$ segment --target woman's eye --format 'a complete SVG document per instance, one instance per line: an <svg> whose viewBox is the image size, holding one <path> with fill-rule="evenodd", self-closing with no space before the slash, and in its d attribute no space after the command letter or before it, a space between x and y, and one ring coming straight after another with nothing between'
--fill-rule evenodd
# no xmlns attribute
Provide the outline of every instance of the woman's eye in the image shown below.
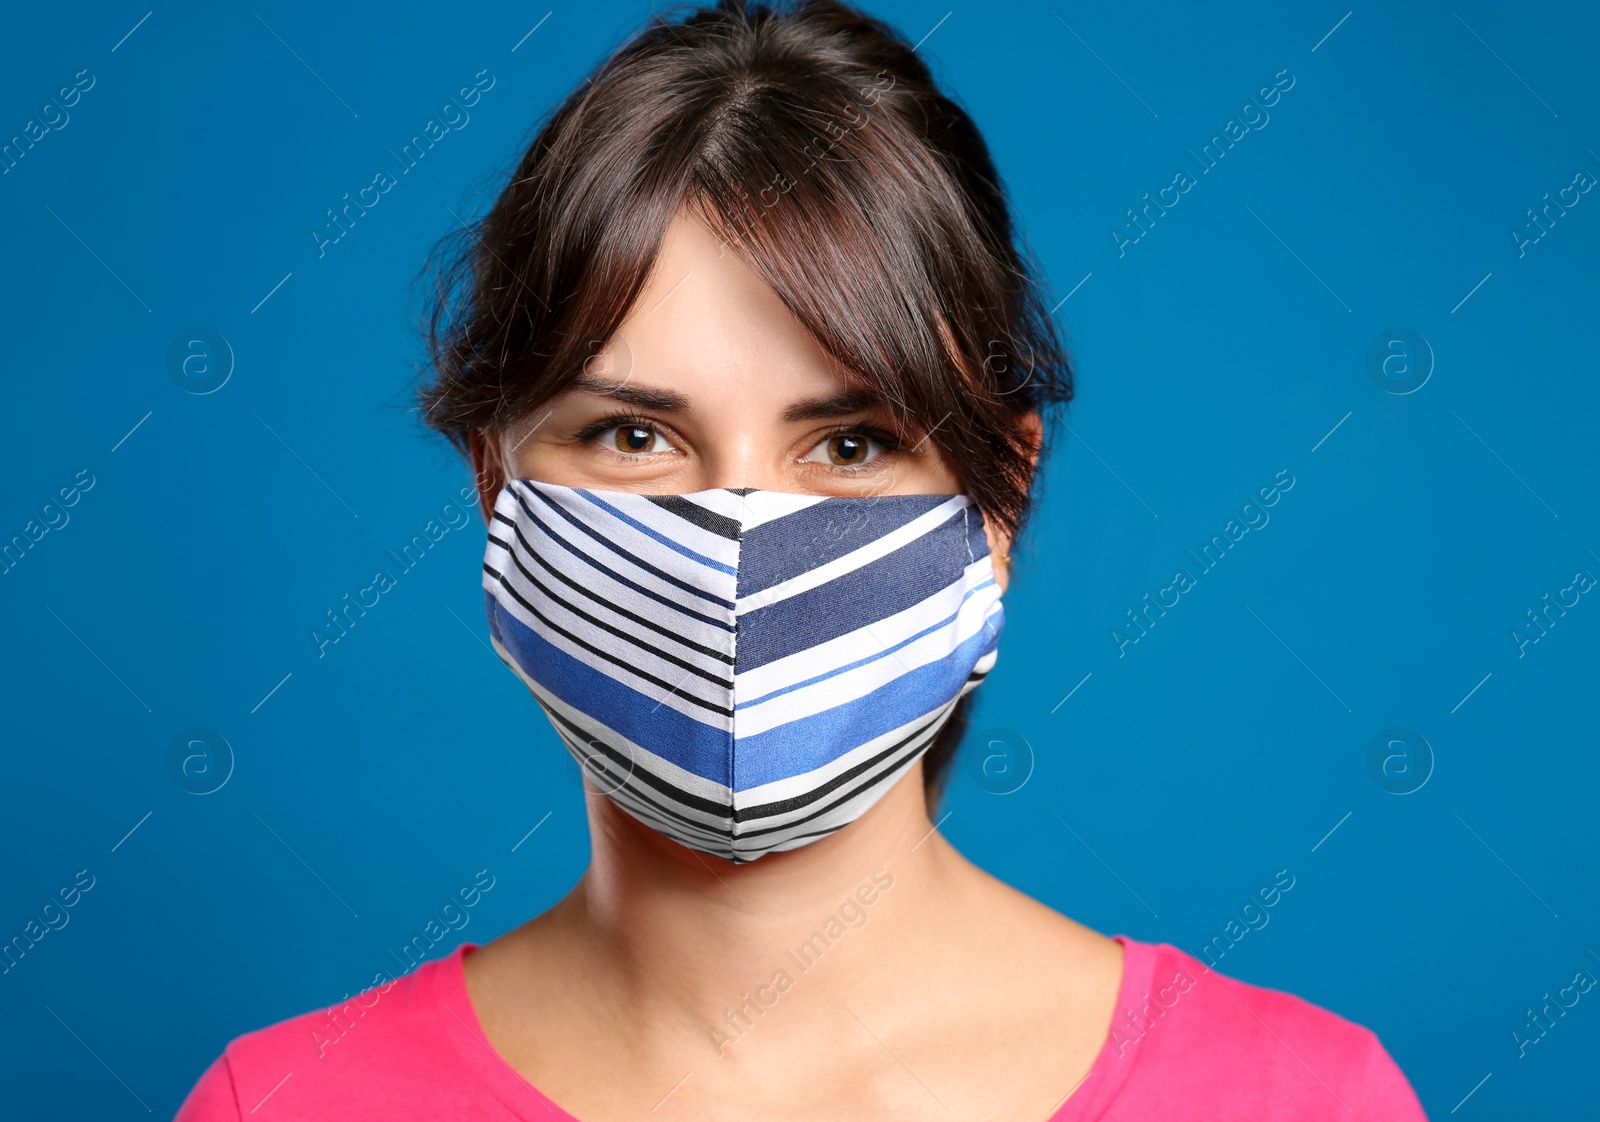
<svg viewBox="0 0 1600 1122"><path fill-rule="evenodd" d="M877 458L885 450L880 443L863 434L855 433L835 434L823 441L805 458L809 461L829 463L836 466L850 467L863 465Z"/></svg>
<svg viewBox="0 0 1600 1122"><path fill-rule="evenodd" d="M597 439L603 446L627 455L643 455L672 449L671 445L655 430L639 424L623 423L612 427L598 434Z"/></svg>

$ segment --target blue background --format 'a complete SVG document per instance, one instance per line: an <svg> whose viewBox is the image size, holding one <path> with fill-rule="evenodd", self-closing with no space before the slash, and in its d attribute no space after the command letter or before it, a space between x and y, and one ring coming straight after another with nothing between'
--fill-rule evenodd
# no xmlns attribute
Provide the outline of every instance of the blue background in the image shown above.
<svg viewBox="0 0 1600 1122"><path fill-rule="evenodd" d="M1543 4L1534 18L1471 0L1462 8L1277 5L995 6L871 5L914 40L986 133L1059 307L1081 379L1009 601L1010 624L947 803L946 834L996 875L1096 928L1199 951L1279 869L1296 885L1219 964L1224 973L1301 994L1377 1031L1435 1117L1572 1116L1594 1112L1600 991L1584 997L1520 1058L1511 1032L1581 969L1600 977L1594 695L1600 594L1586 594L1534 644L1511 633L1581 570L1600 577L1594 339L1600 192L1588 192L1521 256L1509 231L1581 171L1600 178L1593 9ZM485 208L537 119L648 12L645 5L391 7L267 2L254 8L212 5L21 7L5 15L0 134L9 139L85 67L96 83L1 181L5 421L0 540L18 534L82 470L95 482L0 579L4 648L3 939L13 939L82 868L95 885L0 982L0 1083L17 1118L166 1117L229 1037L358 991L482 868L497 878L458 938L484 942L553 903L582 872L588 847L576 774L524 689L488 650L479 589L482 522L450 531L322 658L311 630L456 497L469 472L408 410L418 346L408 285L434 239ZM320 258L309 231L483 70L495 83L454 130ZM1202 176L1190 156L1282 70L1295 77L1266 122ZM215 393L171 376L168 345L198 327L226 338L235 365ZM1414 393L1370 376L1368 346L1397 327L1426 339L1433 373ZM1282 470L1296 482L1210 573L1188 559ZM207 729L219 791L197 797L169 771L169 745L190 728ZM1110 231L1183 168L1199 181L1121 255ZM1112 634L1181 567L1197 581L1135 644ZM1368 745L1394 727L1412 746L1374 777Z"/></svg>

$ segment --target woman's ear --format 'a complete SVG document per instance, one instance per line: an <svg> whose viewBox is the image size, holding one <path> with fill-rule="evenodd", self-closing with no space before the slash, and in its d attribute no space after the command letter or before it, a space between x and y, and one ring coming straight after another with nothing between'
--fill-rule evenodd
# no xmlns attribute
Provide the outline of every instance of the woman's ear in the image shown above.
<svg viewBox="0 0 1600 1122"><path fill-rule="evenodd" d="M498 442L493 433L478 428L468 434L468 445L474 471L475 483L480 503L480 508L486 524L491 522L496 499L505 481L505 475L499 452Z"/></svg>
<svg viewBox="0 0 1600 1122"><path fill-rule="evenodd" d="M1019 426L1030 447L1030 466L1036 470L1042 449L1043 437L1043 424L1041 415L1036 409L1029 412L1019 419Z"/></svg>
<svg viewBox="0 0 1600 1122"><path fill-rule="evenodd" d="M986 518L983 523L990 552L995 581L1003 595L1008 584L1010 575L1010 537L998 529L993 521Z"/></svg>
<svg viewBox="0 0 1600 1122"><path fill-rule="evenodd" d="M992 556L996 582L1003 594L1009 582L1011 562L1011 536L999 530L994 523L985 519L985 533ZM1019 419L1019 427L1030 448L1030 467L1036 469L1042 446L1043 429L1041 415L1036 411L1031 411Z"/></svg>

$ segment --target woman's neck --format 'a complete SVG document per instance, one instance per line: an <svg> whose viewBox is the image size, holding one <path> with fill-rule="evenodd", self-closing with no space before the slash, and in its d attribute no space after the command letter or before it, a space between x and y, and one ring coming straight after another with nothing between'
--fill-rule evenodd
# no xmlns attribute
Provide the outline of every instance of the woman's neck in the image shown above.
<svg viewBox="0 0 1600 1122"><path fill-rule="evenodd" d="M639 823L598 793L588 795L593 857L584 877L555 907L468 957L468 989L492 1046L507 1063L577 1117L599 1122L638 1116L671 1098L675 1117L1045 1117L1085 1075L1105 1042L1121 976L1121 950L1113 942L1020 894L971 864L937 833L925 809L920 764L854 823L801 849L738 865L687 850Z"/></svg>
<svg viewBox="0 0 1600 1122"><path fill-rule="evenodd" d="M653 1041L671 1024L720 1048L766 1015L793 989L805 988L809 999L787 1001L795 1016L825 994L859 993L862 983L887 981L885 969L920 970L948 948L961 901L988 879L937 834L925 808L920 762L857 822L815 843L740 865L683 848L627 815L602 794L589 793L589 809L593 854L589 869L570 895L548 914L550 937L585 959L592 985L606 989L606 1004L630 1027L650 1023Z"/></svg>

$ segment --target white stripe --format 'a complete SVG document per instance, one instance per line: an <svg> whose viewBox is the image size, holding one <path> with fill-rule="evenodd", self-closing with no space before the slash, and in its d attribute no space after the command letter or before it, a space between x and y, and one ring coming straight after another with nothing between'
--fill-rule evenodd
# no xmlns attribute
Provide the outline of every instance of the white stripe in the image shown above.
<svg viewBox="0 0 1600 1122"><path fill-rule="evenodd" d="M747 496L740 495L726 489L716 489L699 492L681 494L673 497L685 500L736 522L742 523L747 511Z"/></svg>
<svg viewBox="0 0 1600 1122"><path fill-rule="evenodd" d="M827 500L830 496L793 494L781 492L757 491L744 496L729 496L742 500L741 512L737 516L741 522L743 532L747 533L759 526L805 509Z"/></svg>
<svg viewBox="0 0 1600 1122"><path fill-rule="evenodd" d="M587 596L549 574L520 542L513 541L516 556L553 593L629 632L639 632L642 641L663 642L659 634L615 614L616 609L624 609L661 626L676 636L731 656L735 637L729 628L719 628L633 590L577 558L563 557L547 535L530 525L522 529L534 551L564 575L574 580ZM504 564L491 561L511 585L537 603L543 599L510 557L503 557ZM703 601L697 614L733 622L732 612ZM669 648L678 653L678 648L669 644Z"/></svg>
<svg viewBox="0 0 1600 1122"><path fill-rule="evenodd" d="M514 497L503 491L495 509L517 524L530 541L556 539L565 544L561 549L552 551L547 558L555 567L574 566L592 557L594 565L603 565L685 609L714 617L723 617L727 611L656 576L627 555L606 549L545 504L535 494L524 494L524 501L553 532L544 536ZM733 578L703 570L697 570L727 583L725 589L707 587L706 592L731 602L736 588ZM506 572L505 550L491 542L486 560L497 569ZM670 573L681 568L683 557L672 555L676 563L669 562L662 570ZM497 535L519 545L509 527L502 525ZM570 508L558 502L562 509Z"/></svg>
<svg viewBox="0 0 1600 1122"><path fill-rule="evenodd" d="M738 539L730 539L693 523L681 515L654 502L646 495L595 491L596 496L669 539L712 560L731 567L737 567L739 547ZM671 498L690 498L683 494Z"/></svg>

